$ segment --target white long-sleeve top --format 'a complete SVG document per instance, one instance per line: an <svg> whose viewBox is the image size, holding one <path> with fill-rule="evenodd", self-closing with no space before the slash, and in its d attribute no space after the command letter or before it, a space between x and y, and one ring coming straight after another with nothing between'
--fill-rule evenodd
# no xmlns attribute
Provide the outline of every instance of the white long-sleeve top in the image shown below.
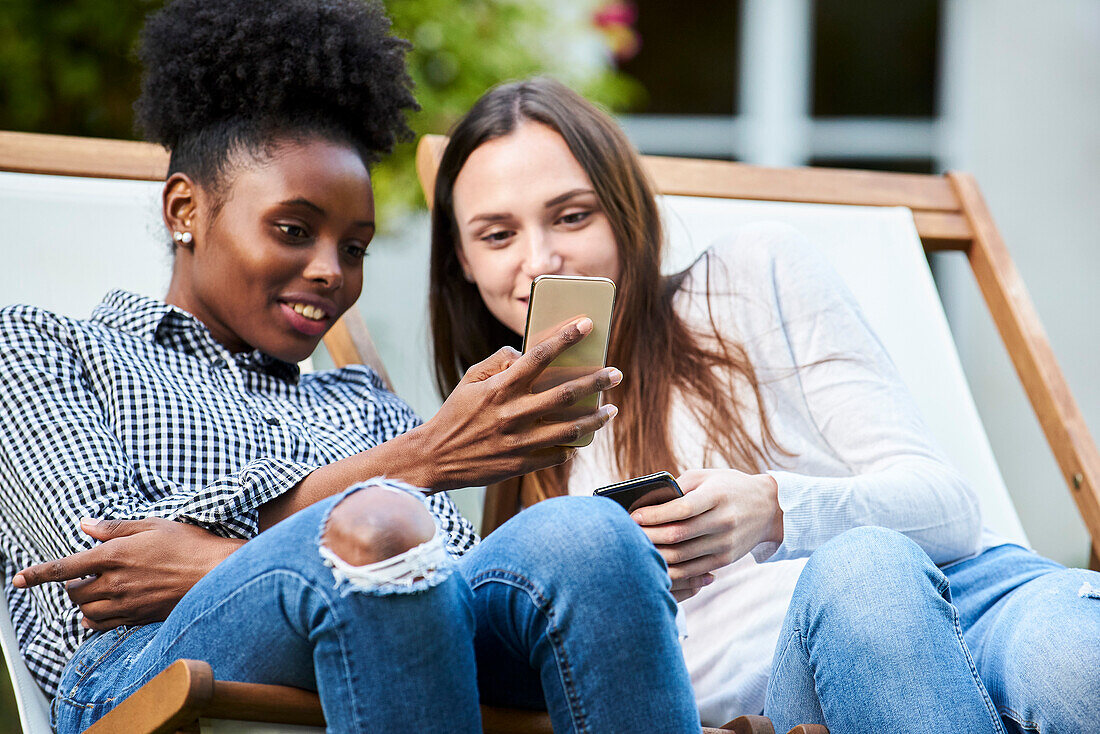
<svg viewBox="0 0 1100 734"><path fill-rule="evenodd" d="M777 480L784 532L782 544L766 543L716 573L716 581L682 604L687 619L684 651L704 722L717 726L739 715L762 711L771 663L782 622L806 556L834 536L856 526L877 525L898 530L917 542L938 565L976 553L982 541L978 502L973 492L936 446L888 355L869 327L851 293L825 259L794 230L782 224L764 223L747 227L712 247L692 268L675 300L676 311L699 333L714 333L711 320L724 337L742 345L755 369L772 434L792 456L777 456L765 469ZM619 480L612 457L613 421L574 459L569 485L570 494L587 495L595 488ZM675 398L670 417L675 450L683 469L727 467L712 451L704 460L705 432L680 394ZM754 409L740 413L749 434L760 441L760 424ZM756 406L749 385L738 385L741 403Z"/></svg>

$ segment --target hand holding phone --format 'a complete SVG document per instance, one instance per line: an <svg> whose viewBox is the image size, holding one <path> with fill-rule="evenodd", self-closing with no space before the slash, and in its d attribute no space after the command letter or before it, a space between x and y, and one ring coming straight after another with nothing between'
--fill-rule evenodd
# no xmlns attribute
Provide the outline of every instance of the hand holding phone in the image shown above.
<svg viewBox="0 0 1100 734"><path fill-rule="evenodd" d="M535 353L521 355L508 346L469 368L435 415L418 427L378 447L375 451L392 452L385 465L394 475L428 489L437 490L488 484L562 463L574 453L567 443L604 426L617 411L609 404L565 422L549 418L579 399L615 387L622 375L612 368L599 369L574 380L563 390L535 393L533 385L553 359L591 334L593 327L590 318L573 319L540 345Z"/></svg>
<svg viewBox="0 0 1100 734"><path fill-rule="evenodd" d="M616 290L614 282L606 278L595 277L543 275L536 278L532 284L523 347L524 354L575 319L586 316L593 322L593 329L586 337L559 354L532 383L532 393L539 393L580 377L593 373L605 366ZM601 393L595 393L579 400L570 407L548 417L552 420L569 421L591 413L601 406ZM589 433L563 445L577 447L591 444L593 433Z"/></svg>
<svg viewBox="0 0 1100 734"><path fill-rule="evenodd" d="M683 492L669 472L663 471L631 479L596 489L593 495L607 497L614 500L630 513L639 508L664 503L683 496Z"/></svg>

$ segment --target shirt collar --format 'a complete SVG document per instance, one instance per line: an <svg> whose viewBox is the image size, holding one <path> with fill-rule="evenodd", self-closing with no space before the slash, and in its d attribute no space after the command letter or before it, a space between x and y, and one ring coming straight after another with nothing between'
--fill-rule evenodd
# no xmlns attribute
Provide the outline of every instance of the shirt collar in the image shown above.
<svg viewBox="0 0 1100 734"><path fill-rule="evenodd" d="M266 373L288 382L297 382L300 375L298 366L278 359L257 350L232 354L213 339L205 325L188 312L159 300L123 290L112 290L93 311L91 320L134 335L142 340L167 346L211 360L232 358L240 368Z"/></svg>
<svg viewBox="0 0 1100 734"><path fill-rule="evenodd" d="M176 311L184 315L186 313L162 301L122 290L110 291L93 311L91 319L112 328L132 334L146 341L155 341L156 332L169 313Z"/></svg>

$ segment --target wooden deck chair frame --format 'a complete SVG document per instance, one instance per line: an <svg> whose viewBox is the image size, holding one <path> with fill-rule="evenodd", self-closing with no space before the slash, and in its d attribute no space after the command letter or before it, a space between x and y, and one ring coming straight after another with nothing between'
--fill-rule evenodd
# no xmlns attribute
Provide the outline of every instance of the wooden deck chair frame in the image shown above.
<svg viewBox="0 0 1100 734"><path fill-rule="evenodd" d="M174 663L87 730L91 734L170 734L174 732L200 732L200 719L272 723L323 728L325 721L317 695L297 688L215 680L208 662L181 659ZM0 131L0 172L6 172L163 182L169 157L161 146L139 142ZM359 310L353 307L325 334L324 345L338 368L352 363L373 366L388 387L392 384ZM482 706L483 731L489 734L553 734L548 718L544 713ZM773 728L765 717L748 716L729 723L725 729L740 734L773 734ZM827 734L823 727L797 727L795 731L810 734Z"/></svg>
<svg viewBox="0 0 1100 734"><path fill-rule="evenodd" d="M953 171L943 175L804 168L782 169L719 161L643 156L644 165L660 194L766 201L871 206L902 206L910 209L925 252L953 250L965 253L977 283L1067 485L1091 537L1090 567L1100 571L1100 454L1056 360L1035 309L973 176ZM486 494L482 533L487 533L508 519L519 507L520 479L499 484ZM417 150L417 170L430 207L437 168L447 141L443 136L423 136Z"/></svg>

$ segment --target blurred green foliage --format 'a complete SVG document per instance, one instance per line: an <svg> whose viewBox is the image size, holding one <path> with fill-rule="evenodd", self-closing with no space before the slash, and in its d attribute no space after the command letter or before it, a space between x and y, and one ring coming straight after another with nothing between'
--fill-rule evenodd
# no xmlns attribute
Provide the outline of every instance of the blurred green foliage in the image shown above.
<svg viewBox="0 0 1100 734"><path fill-rule="evenodd" d="M16 734L21 731L18 722L18 717L10 680L6 675L0 677L0 734Z"/></svg>
<svg viewBox="0 0 1100 734"><path fill-rule="evenodd" d="M612 109L624 109L641 97L638 84L612 68L605 58L584 56L581 63L568 51L579 42L598 45L600 40L589 19L601 0L390 0L385 4L393 19L396 34L413 42L409 65L422 110L410 119L416 133L445 132L482 92L495 83L548 72ZM140 71L133 52L145 14L163 5L163 0L0 0L0 129L120 138L134 138L131 106L139 91ZM406 144L374 171L382 222L423 203L413 168L414 144Z"/></svg>

